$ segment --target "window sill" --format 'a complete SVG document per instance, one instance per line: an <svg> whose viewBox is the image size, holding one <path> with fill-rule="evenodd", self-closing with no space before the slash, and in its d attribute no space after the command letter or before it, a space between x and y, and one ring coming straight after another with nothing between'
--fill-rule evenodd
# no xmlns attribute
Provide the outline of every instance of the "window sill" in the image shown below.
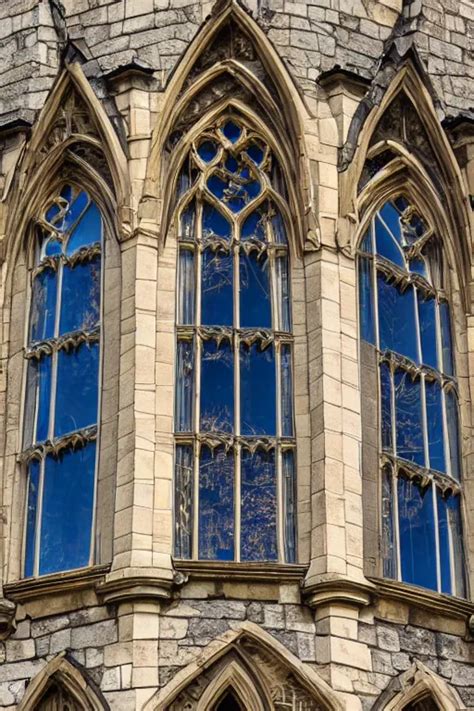
<svg viewBox="0 0 474 711"><path fill-rule="evenodd" d="M229 581L242 582L289 583L299 583L303 581L307 571L308 565L269 563L209 561L179 560L173 560L174 568L189 579L200 580L213 580L225 582Z"/></svg>
<svg viewBox="0 0 474 711"><path fill-rule="evenodd" d="M374 578L368 578L376 587L376 596L380 598L390 598L421 609L444 616L466 620L466 617L469 626L469 619L474 613L474 602L469 600L440 593L414 585L388 579Z"/></svg>
<svg viewBox="0 0 474 711"><path fill-rule="evenodd" d="M29 578L9 583L4 586L4 591L5 597L17 603L23 603L37 599L45 595L50 595L68 593L79 591L87 588L91 588L95 589L98 583L102 581L110 568L109 564L105 565L100 565L34 578Z"/></svg>

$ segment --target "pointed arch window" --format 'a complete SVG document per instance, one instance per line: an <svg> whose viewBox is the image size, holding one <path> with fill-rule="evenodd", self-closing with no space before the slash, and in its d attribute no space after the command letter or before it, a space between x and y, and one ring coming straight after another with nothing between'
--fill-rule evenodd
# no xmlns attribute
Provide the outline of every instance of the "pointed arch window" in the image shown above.
<svg viewBox="0 0 474 711"><path fill-rule="evenodd" d="M101 259L103 236L103 222L99 208L85 191L75 185L65 185L47 207L35 225L34 264L31 274L31 298L27 348L25 354L27 365L23 436L23 459L28 469L28 485L24 551L24 573L26 577L76 569L91 564L93 557L93 535L99 401L101 294Z"/></svg>
<svg viewBox="0 0 474 711"><path fill-rule="evenodd" d="M376 348L378 357L380 430L379 436L382 500L381 505L383 565L384 576L462 597L465 593L463 566L461 518L461 466L458 388L454 364L450 307L441 247L436 235L426 225L406 198L401 196L387 202L375 213L359 247L359 293L361 338Z"/></svg>
<svg viewBox="0 0 474 711"><path fill-rule="evenodd" d="M193 144L177 183L179 248L178 259L177 353L175 417L175 556L185 559L295 562L295 442L292 381L293 341L291 325L286 189L279 164L266 142L242 117L228 114L202 134Z"/></svg>

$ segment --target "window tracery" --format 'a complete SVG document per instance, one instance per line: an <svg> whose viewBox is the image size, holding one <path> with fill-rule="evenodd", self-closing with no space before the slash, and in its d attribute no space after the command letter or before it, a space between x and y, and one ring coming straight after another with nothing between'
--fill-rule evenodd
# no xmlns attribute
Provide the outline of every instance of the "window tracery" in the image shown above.
<svg viewBox="0 0 474 711"><path fill-rule="evenodd" d="M292 381L292 343L285 183L277 160L263 138L237 113L227 114L201 134L188 153L177 183L179 250L178 261L177 368L175 410L176 469L175 474L175 556L182 558L246 561L295 561L295 450Z"/></svg>
<svg viewBox="0 0 474 711"><path fill-rule="evenodd" d="M458 388L454 365L450 307L448 300L441 248L436 236L404 196L386 202L374 215L359 247L359 290L361 338L377 349L379 368L380 426L380 464L382 480L382 544L384 576L415 584L441 592L464 596L461 515L461 458L459 436Z"/></svg>
<svg viewBox="0 0 474 711"><path fill-rule="evenodd" d="M28 485L24 553L24 577L69 570L89 565L92 560L92 535L94 515L99 399L101 297L101 259L103 235L103 223L100 211L87 192L70 183L64 186L37 221L35 228L34 265L31 274L31 299L27 346L25 350L26 370L22 460L28 470Z"/></svg>

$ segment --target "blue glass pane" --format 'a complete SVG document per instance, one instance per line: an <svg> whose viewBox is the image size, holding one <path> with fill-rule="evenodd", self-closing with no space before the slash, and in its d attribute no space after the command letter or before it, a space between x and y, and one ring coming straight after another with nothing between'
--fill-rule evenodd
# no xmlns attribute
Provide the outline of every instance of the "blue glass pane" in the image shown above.
<svg viewBox="0 0 474 711"><path fill-rule="evenodd" d="M179 286L178 309L178 324L193 324L195 320L195 275L194 252L188 249L181 249L179 253Z"/></svg>
<svg viewBox="0 0 474 711"><path fill-rule="evenodd" d="M82 449L65 451L58 459L48 456L45 461L45 470L42 513L39 573L44 574L75 569L89 565L93 514L96 449L95 442L90 442Z"/></svg>
<svg viewBox="0 0 474 711"><path fill-rule="evenodd" d="M215 252L210 248L204 250L202 254L201 277L201 324L208 325L232 326L233 322L233 253Z"/></svg>
<svg viewBox="0 0 474 711"><path fill-rule="evenodd" d="M265 328L271 328L272 323L270 284L270 261L266 251L259 255L255 252L247 254L241 250L240 257L240 324L242 328L260 327Z"/></svg>
<svg viewBox="0 0 474 711"><path fill-rule="evenodd" d="M38 394L37 415L36 434L35 441L42 442L48 438L50 411L51 387L51 382L52 360L51 356L45 355L37 362L38 384Z"/></svg>
<svg viewBox="0 0 474 711"><path fill-rule="evenodd" d="M287 239L285 225L283 218L280 212L275 208L275 214L272 219L272 225L273 229L274 241L278 244L287 244Z"/></svg>
<svg viewBox="0 0 474 711"><path fill-rule="evenodd" d="M392 471L388 468L384 468L382 472L382 548L383 572L384 577L395 579L397 578L394 525L393 486Z"/></svg>
<svg viewBox="0 0 474 711"><path fill-rule="evenodd" d="M425 380L425 390L427 414L428 438L430 462L430 468L446 473L446 465L444 447L443 416L442 403L442 394L439 382Z"/></svg>
<svg viewBox="0 0 474 711"><path fill-rule="evenodd" d="M246 151L247 155L256 163L254 164L260 165L263 160L265 154L263 148L255 142L253 142L247 147Z"/></svg>
<svg viewBox="0 0 474 711"><path fill-rule="evenodd" d="M100 242L102 238L102 220L100 211L96 205L92 203L74 229L67 243L66 254L69 256L81 248Z"/></svg>
<svg viewBox="0 0 474 711"><path fill-rule="evenodd" d="M58 366L55 420L55 433L57 437L97 423L98 407L98 380L99 358L99 343L89 344L83 343L76 349L69 352L62 350L58 353Z"/></svg>
<svg viewBox="0 0 474 711"><path fill-rule="evenodd" d="M433 500L433 490L431 485L422 492L418 485L403 477L398 477L398 499L401 565L402 580L407 583L416 584L433 590L437 590L436 557L435 534Z"/></svg>
<svg viewBox="0 0 474 711"><path fill-rule="evenodd" d="M193 506L193 447L188 445L178 445L176 448L175 483L175 554L177 558L188 559L192 557L192 528Z"/></svg>
<svg viewBox="0 0 474 711"><path fill-rule="evenodd" d="M55 218L58 214L60 212L60 208L59 204L55 203L48 208L48 209L45 214L45 218L48 223L53 224L54 224L55 220Z"/></svg>
<svg viewBox="0 0 474 711"><path fill-rule="evenodd" d="M276 263L277 288L278 292L280 317L280 322L279 327L281 331L287 332L291 332L291 319L290 296L290 288L288 264L288 257L285 255L277 257Z"/></svg>
<svg viewBox="0 0 474 711"><path fill-rule="evenodd" d="M181 215L180 222L180 238L186 241L194 241L195 237L195 220L196 216L194 199L186 207L183 211Z"/></svg>
<svg viewBox="0 0 474 711"><path fill-rule="evenodd" d="M461 497L452 495L448 498L447 503L452 545L452 561L454 573L453 589L453 593L460 597L466 597L466 569L463 542L464 541L461 512Z"/></svg>
<svg viewBox="0 0 474 711"><path fill-rule="evenodd" d="M451 475L457 479L460 480L461 464L460 439L460 428L458 404L456 395L453 390L445 391L446 415L448 430L450 457Z"/></svg>
<svg viewBox="0 0 474 711"><path fill-rule="evenodd" d="M33 443L35 435L34 431L35 425L35 416L37 396L38 376L38 361L35 359L30 359L27 364L27 370L25 394L25 402L23 418L23 448L25 449Z"/></svg>
<svg viewBox="0 0 474 711"><path fill-rule="evenodd" d="M62 253L62 244L59 240L53 239L49 239L46 243L44 249L44 254L47 256L56 256Z"/></svg>
<svg viewBox="0 0 474 711"><path fill-rule="evenodd" d="M225 162L225 168L230 172L235 173L238 171L239 165L238 161L232 155L228 155L228 156Z"/></svg>
<svg viewBox="0 0 474 711"><path fill-rule="evenodd" d="M371 260L364 258L359 258L359 302L360 318L361 338L367 342L375 346L375 323L374 302L373 287L372 264Z"/></svg>
<svg viewBox="0 0 474 711"><path fill-rule="evenodd" d="M422 356L422 362L434 368L438 368L437 343L436 313L436 302L434 298L429 298L425 299L419 290L417 294Z"/></svg>
<svg viewBox="0 0 474 711"><path fill-rule="evenodd" d="M63 232L67 232L76 222L87 205L89 199L85 192L81 192L76 198L69 209L66 213L62 225L58 225ZM97 237L95 241L101 238Z"/></svg>
<svg viewBox="0 0 474 711"><path fill-rule="evenodd" d="M183 340L178 342L177 357L177 366L176 401L175 405L176 409L176 413L175 417L176 421L175 427L177 432L188 432L192 430L193 418L194 396L194 350L192 341Z"/></svg>
<svg viewBox="0 0 474 711"><path fill-rule="evenodd" d="M409 267L411 272L420 274L428 280L429 280L429 277L425 260L422 258L415 258L410 260Z"/></svg>
<svg viewBox="0 0 474 711"><path fill-rule="evenodd" d="M54 335L56 304L57 274L53 269L47 268L42 271L34 278L32 286L32 294L30 324L31 341L38 341L52 338Z"/></svg>
<svg viewBox="0 0 474 711"><path fill-rule="evenodd" d="M296 488L295 469L294 454L292 450L287 450L282 453L283 498L285 510L285 522L284 526L285 540L285 560L288 564L296 562Z"/></svg>
<svg viewBox="0 0 474 711"><path fill-rule="evenodd" d="M64 185L62 189L60 194L63 198L69 202L71 202L73 191L72 186L70 185Z"/></svg>
<svg viewBox="0 0 474 711"><path fill-rule="evenodd" d="M360 250L366 253L372 254L373 252L372 234L372 230L373 229L369 228L361 241L360 246Z"/></svg>
<svg viewBox="0 0 474 711"><path fill-rule="evenodd" d="M260 345L256 343L249 347L242 344L240 350L240 377L241 385L240 389L241 415L241 434L245 436L260 435L274 435L276 431L276 387L274 349L273 345L261 350Z"/></svg>
<svg viewBox="0 0 474 711"><path fill-rule="evenodd" d="M293 394L292 371L292 359L291 346L288 344L282 344L281 348L281 428L283 437L293 437Z"/></svg>
<svg viewBox="0 0 474 711"><path fill-rule="evenodd" d="M392 404L392 379L389 366L385 363L381 363L380 368L381 405L381 422L382 444L382 450L393 452L393 444L392 425L393 421Z"/></svg>
<svg viewBox="0 0 474 711"><path fill-rule="evenodd" d="M222 131L226 138L232 142L236 142L242 133L242 129L238 125L232 121L229 121L223 126Z"/></svg>
<svg viewBox="0 0 474 711"><path fill-rule="evenodd" d="M392 203L389 202L384 205L380 211L380 214L385 224L395 238L398 244L402 244L402 237L400 219L400 214L396 208Z"/></svg>
<svg viewBox="0 0 474 711"><path fill-rule="evenodd" d="M200 455L199 478L199 558L206 560L234 560L234 457L232 451L226 452L223 446L212 450L208 447L202 446Z"/></svg>
<svg viewBox="0 0 474 711"><path fill-rule="evenodd" d="M268 452L258 449L253 454L243 448L241 456L241 561L254 561L277 560L276 523L276 483L275 454L274 450Z"/></svg>
<svg viewBox="0 0 474 711"><path fill-rule="evenodd" d="M424 224L420 218L416 215L412 215L407 223L404 224L403 229L404 235L406 240L409 245L413 243L426 232L426 228Z"/></svg>
<svg viewBox="0 0 474 711"><path fill-rule="evenodd" d="M405 268L405 262L401 251L395 239L391 235L378 217L375 218L375 228L376 248L377 254L389 260L403 268Z"/></svg>
<svg viewBox="0 0 474 711"><path fill-rule="evenodd" d="M440 312L441 330L443 361L443 372L448 375L453 375L454 369L452 347L451 321L450 317L449 306L447 302L440 302L439 305Z"/></svg>
<svg viewBox="0 0 474 711"><path fill-rule="evenodd" d="M40 468L40 462L37 460L32 460L29 465L28 490L26 521L26 529L24 563L24 577L31 577L34 573L35 546L36 540L36 520L38 499Z"/></svg>
<svg viewBox="0 0 474 711"><path fill-rule="evenodd" d="M399 211L403 213L409 206L409 203L405 197L401 196L400 196L394 200L394 204L395 204Z"/></svg>
<svg viewBox="0 0 474 711"><path fill-rule="evenodd" d="M197 151L201 159L207 163L211 162L217 154L217 147L214 142L209 140L205 140L198 147Z"/></svg>
<svg viewBox="0 0 474 711"><path fill-rule="evenodd" d="M242 226L241 231L241 236L242 240L253 238L262 241L266 241L265 226L265 215L260 210L256 210L247 217Z"/></svg>
<svg viewBox="0 0 474 711"><path fill-rule="evenodd" d="M410 374L398 368L394 374L397 437L396 446L398 456L424 466L425 462L422 417L421 382L419 378L413 380Z"/></svg>
<svg viewBox="0 0 474 711"><path fill-rule="evenodd" d="M417 330L415 318L415 302L413 286L410 286L403 292L393 285L388 283L382 274L377 274L379 323L380 350L392 350L418 363L417 338Z"/></svg>
<svg viewBox="0 0 474 711"><path fill-rule="evenodd" d="M86 262L77 264L73 267L65 266L63 272L60 326L60 333L62 334L78 330L91 331L97 326L100 318L101 272L101 262L100 257Z"/></svg>
<svg viewBox="0 0 474 711"><path fill-rule="evenodd" d="M228 341L223 341L219 346L215 340L202 341L200 404L200 427L201 431L233 432L234 426L234 376L233 353L232 348Z"/></svg>
<svg viewBox="0 0 474 711"><path fill-rule="evenodd" d="M437 489L437 506L438 520L439 538L440 560L441 586L441 592L449 594L453 592L452 588L451 573L451 559L449 535L449 524L447 502L446 498L442 495L439 489Z"/></svg>
<svg viewBox="0 0 474 711"><path fill-rule="evenodd" d="M232 234L232 229L231 225L225 217L214 207L206 203L203 206L202 221L202 232L204 240L214 237L220 237L230 241Z"/></svg>

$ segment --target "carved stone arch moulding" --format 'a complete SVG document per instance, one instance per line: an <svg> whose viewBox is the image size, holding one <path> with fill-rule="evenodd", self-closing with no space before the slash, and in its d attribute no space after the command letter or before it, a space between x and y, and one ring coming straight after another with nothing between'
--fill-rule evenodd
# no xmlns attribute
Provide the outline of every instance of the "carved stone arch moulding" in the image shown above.
<svg viewBox="0 0 474 711"><path fill-rule="evenodd" d="M188 711L204 711L214 706L229 690L242 702L242 706L249 711L284 711L287 707L298 708L302 711L342 711L347 708L345 697L332 690L311 667L307 666L286 649L281 643L254 623L244 622L236 629L225 633L205 647L197 659L175 675L169 683L155 694L145 706L143 711L176 711L185 707Z"/></svg>
<svg viewBox="0 0 474 711"><path fill-rule="evenodd" d="M422 705L429 700L433 701L436 708L442 711L459 711L466 708L456 691L442 678L419 661L417 659L409 669L393 679L374 705L372 711L404 711L404 709L422 710L430 707Z"/></svg>
<svg viewBox="0 0 474 711"><path fill-rule="evenodd" d="M43 708L42 704L52 688L56 687L67 696L67 700L74 703L74 711L108 711L110 707L100 691L81 669L77 663L68 660L65 652L62 653L50 661L32 680L27 688L23 698L17 707L18 711L32 711ZM68 703L67 708L72 708Z"/></svg>
<svg viewBox="0 0 474 711"><path fill-rule="evenodd" d="M160 234L163 240L170 223L169 196L176 173L176 166L183 158L196 132L196 127L216 118L229 102L229 96L241 111L253 116L255 128L263 132L281 158L282 167L289 189L289 200L297 237L297 251L301 254L304 249L317 249L319 245L319 230L316 219L308 153L304 139L305 131L316 133L316 119L311 116L284 65L262 29L237 0L217 2L212 14L191 43L172 76L161 101L162 111L153 133L144 193L139 213L143 229L155 231L157 218Z"/></svg>
<svg viewBox="0 0 474 711"><path fill-rule="evenodd" d="M112 222L116 234L126 236L131 230L128 205L130 195L127 160L117 135L108 116L85 76L78 63L67 64L55 83L34 127L16 171L15 179L10 186L8 218L6 231L7 241L6 249L13 264L20 247L19 236L25 235L31 216L38 214L55 179L80 181L102 205L104 211Z"/></svg>
<svg viewBox="0 0 474 711"><path fill-rule="evenodd" d="M460 281L466 283L470 280L471 255L470 238L473 227L473 220L469 206L469 199L459 167L448 140L442 128L430 94L413 62L409 59L400 69L386 91L379 105L373 107L362 127L353 159L341 175L340 221L338 233L340 247L354 255L361 214L375 188L394 173L400 173L402 164L413 188L419 176L423 178L423 188L432 195L436 195L436 204L443 207L438 213L443 216L445 230L442 237L451 241L451 255L455 260Z"/></svg>

